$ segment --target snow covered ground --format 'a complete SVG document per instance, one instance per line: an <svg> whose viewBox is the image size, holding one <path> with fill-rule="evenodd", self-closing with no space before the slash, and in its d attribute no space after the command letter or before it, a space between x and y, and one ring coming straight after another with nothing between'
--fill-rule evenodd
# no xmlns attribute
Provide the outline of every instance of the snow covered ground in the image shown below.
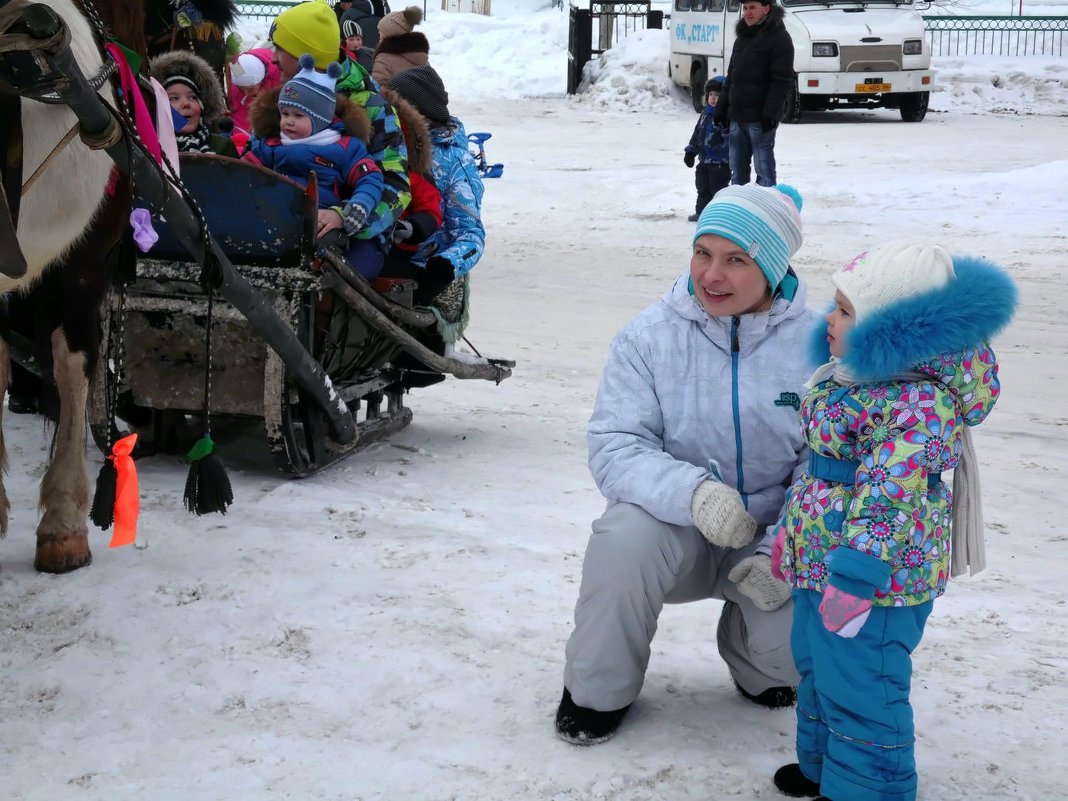
<svg viewBox="0 0 1068 801"><path fill-rule="evenodd" d="M487 182L484 211L490 244L474 275L470 337L486 353L517 359L515 375L500 386L454 381L412 393L413 426L322 475L297 482L276 475L262 443L252 440L225 447L237 503L226 517L194 518L181 509L185 465L162 457L139 462L143 507L138 546L109 552L106 533L95 532L93 566L61 578L32 571L36 493L49 438L38 419L5 415L12 532L0 544L0 792L5 801L311 799L415 801L777 800L770 774L792 757L794 713L753 708L735 694L715 646L716 602L665 608L645 688L615 740L586 750L559 742L551 728L589 523L604 506L585 468L584 429L609 339L628 318L659 297L688 265L694 180L681 157L696 117L670 85L652 33L609 57L589 92L573 99L562 96L566 26L546 2L501 0L492 19L432 13L424 27L459 114L471 130L490 130L489 157L507 164L503 179ZM957 580L937 605L914 663L921 801L1046 801L1064 796L1068 701L1065 586L1068 321L1063 309L1068 240L1068 60L965 60L938 64L940 87L926 122L905 125L890 111L824 113L779 130L779 176L803 193L806 241L795 262L818 308L830 297L829 273L872 242L895 236L930 238L1001 263L1019 281L1022 303L1016 322L996 343L1005 393L990 420L977 430L990 567L978 577Z"/></svg>

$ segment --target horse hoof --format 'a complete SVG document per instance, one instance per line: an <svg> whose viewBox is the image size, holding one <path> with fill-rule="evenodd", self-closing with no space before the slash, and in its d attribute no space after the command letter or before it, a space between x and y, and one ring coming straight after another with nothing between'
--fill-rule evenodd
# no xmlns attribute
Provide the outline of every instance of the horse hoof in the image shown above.
<svg viewBox="0 0 1068 801"><path fill-rule="evenodd" d="M92 559L87 533L83 531L58 534L38 534L34 567L38 572L58 574L70 572L89 565Z"/></svg>

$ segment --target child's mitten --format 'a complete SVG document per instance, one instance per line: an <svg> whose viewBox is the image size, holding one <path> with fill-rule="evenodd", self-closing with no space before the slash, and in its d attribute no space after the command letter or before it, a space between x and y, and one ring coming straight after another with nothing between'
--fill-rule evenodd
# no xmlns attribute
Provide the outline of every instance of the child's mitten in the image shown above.
<svg viewBox="0 0 1068 801"><path fill-rule="evenodd" d="M825 628L844 638L851 638L857 635L869 616L872 605L871 600L861 598L827 583L819 609Z"/></svg>

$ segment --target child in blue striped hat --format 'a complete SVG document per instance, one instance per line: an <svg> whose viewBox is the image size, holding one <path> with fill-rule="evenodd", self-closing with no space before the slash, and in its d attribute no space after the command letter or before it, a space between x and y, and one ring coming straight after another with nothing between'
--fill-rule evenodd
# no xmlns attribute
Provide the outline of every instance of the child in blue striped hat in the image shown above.
<svg viewBox="0 0 1068 801"><path fill-rule="evenodd" d="M339 64L331 63L326 72L316 72L311 54L303 54L300 59L301 70L280 89L261 93L251 109L250 116L254 135L246 158L288 176L302 185L306 185L311 171L316 173L319 195L318 236L339 237L339 231L350 237L345 250L346 259L368 279L376 277L381 271L385 250L382 237L359 238L371 212L382 197L384 182L381 168L369 155L367 144L371 134L371 123L361 105L335 94L335 85L341 73Z"/></svg>

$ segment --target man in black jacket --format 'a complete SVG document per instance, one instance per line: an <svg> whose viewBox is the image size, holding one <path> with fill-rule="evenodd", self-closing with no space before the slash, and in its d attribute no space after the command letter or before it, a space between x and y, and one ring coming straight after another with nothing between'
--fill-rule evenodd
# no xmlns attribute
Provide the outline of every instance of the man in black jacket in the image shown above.
<svg viewBox="0 0 1068 801"><path fill-rule="evenodd" d="M794 53L792 41L783 24L784 9L768 0L745 0L742 6L742 16L736 27L736 36L728 68L726 80L714 118L718 124L730 125L729 156L733 184L745 184L751 181L750 162L755 169L757 185L772 186L777 182L774 152L775 136L784 104L794 84L793 57Z"/></svg>

